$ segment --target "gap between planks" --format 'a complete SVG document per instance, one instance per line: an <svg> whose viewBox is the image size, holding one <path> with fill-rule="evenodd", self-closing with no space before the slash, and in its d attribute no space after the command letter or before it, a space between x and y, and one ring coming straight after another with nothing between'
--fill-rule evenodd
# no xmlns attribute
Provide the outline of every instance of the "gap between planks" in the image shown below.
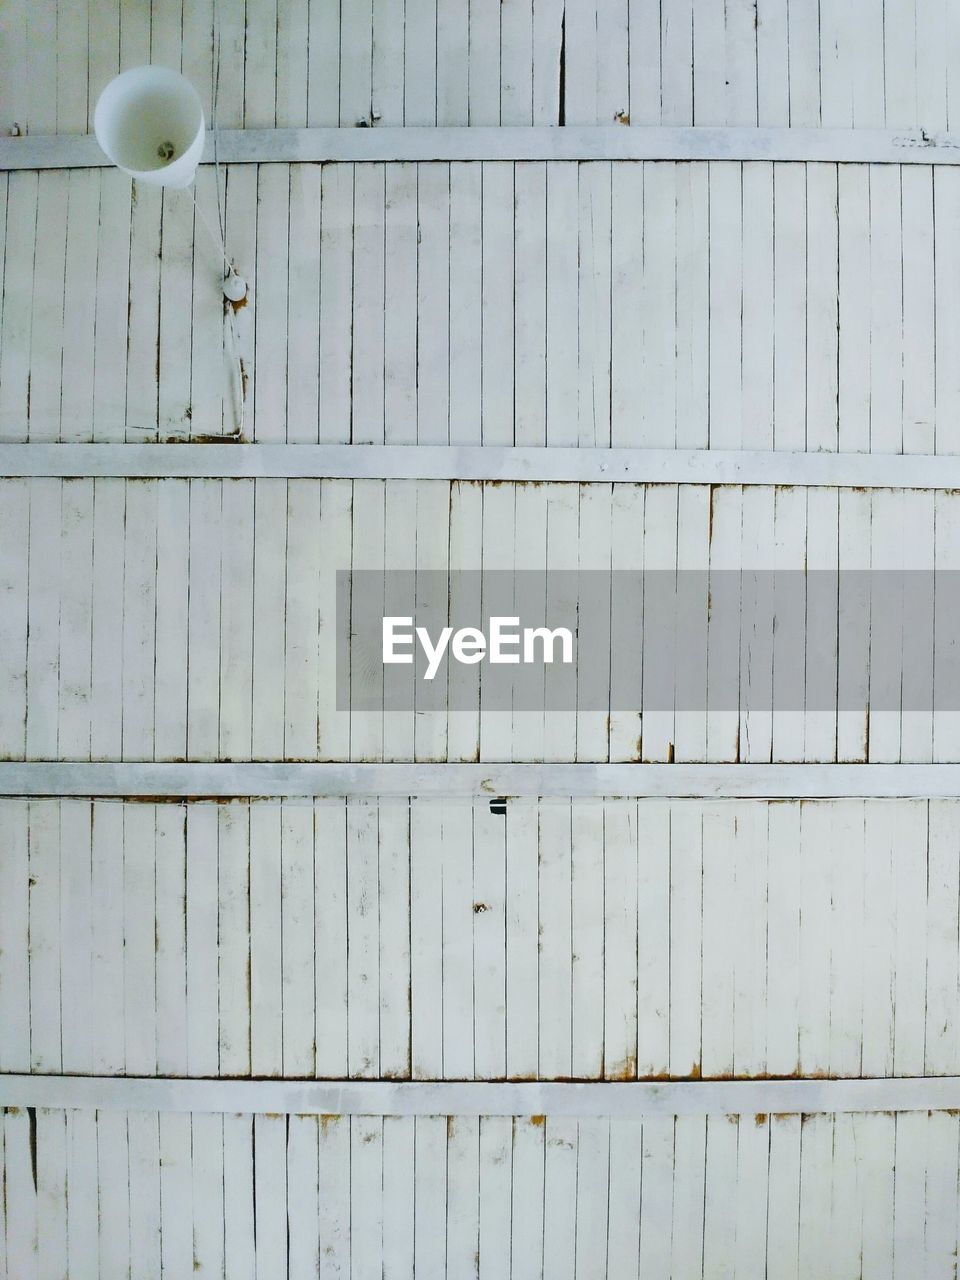
<svg viewBox="0 0 960 1280"><path fill-rule="evenodd" d="M217 136L220 163L368 162L611 160L702 160L949 164L960 163L960 134L905 130L802 128L620 126L571 126L310 128L221 130ZM93 135L61 134L0 139L0 170L110 167ZM214 161L212 139L208 137L202 164Z"/></svg>
<svg viewBox="0 0 960 1280"><path fill-rule="evenodd" d="M960 1077L637 1082L459 1082L313 1081L270 1079L244 1080L0 1074L0 1107L195 1112L418 1116L595 1116L624 1118L654 1115L826 1114L956 1110L960 1105Z"/></svg>
<svg viewBox="0 0 960 1280"><path fill-rule="evenodd" d="M337 478L599 483L771 485L813 487L960 489L960 456L814 452L548 447L329 444L130 444L124 443L0 444L0 477L263 478Z"/></svg>
<svg viewBox="0 0 960 1280"><path fill-rule="evenodd" d="M156 798L345 797L359 795L387 797L515 796L538 797L637 797L676 799L750 798L776 800L831 798L960 798L960 764L689 764L497 763L482 764L422 763L178 763L31 761L0 763L0 795L10 797L146 797Z"/></svg>

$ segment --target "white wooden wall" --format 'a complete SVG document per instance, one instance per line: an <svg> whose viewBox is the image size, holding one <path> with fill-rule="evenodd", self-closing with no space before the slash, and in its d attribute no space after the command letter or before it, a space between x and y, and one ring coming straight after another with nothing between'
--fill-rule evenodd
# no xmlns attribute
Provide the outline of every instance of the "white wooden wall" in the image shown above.
<svg viewBox="0 0 960 1280"><path fill-rule="evenodd" d="M859 709L845 699L839 709L762 710L750 699L798 660L791 635L770 625L742 638L730 711L663 710L662 688L649 690L656 709L624 711L614 698L600 710L480 711L477 668L459 670L455 710L339 711L334 678L337 569L640 569L893 570L960 568L960 493L931 491L676 485L524 485L364 480L41 479L0 481L0 587L8 602L0 618L0 756L13 760L420 760L957 762L960 758L960 714L871 704L869 631L843 657L864 667ZM952 662L955 638L938 620L932 582L930 608L903 619L905 626L922 629L933 657ZM800 659L798 690L814 664L837 663L836 635Z"/></svg>
<svg viewBox="0 0 960 1280"><path fill-rule="evenodd" d="M231 253L253 285L252 304L236 318L249 389L242 434L256 441L594 446L958 453L960 309L960 172L948 167L750 162L529 162L227 166L227 235ZM236 426L219 303L218 260L186 193L142 188L131 202L129 180L109 169L0 174L0 206L7 210L0 321L0 440L185 440L230 433ZM214 174L202 169L196 192L205 216L215 221Z"/></svg>
<svg viewBox="0 0 960 1280"><path fill-rule="evenodd" d="M865 651L862 706L774 713L746 710L750 688L780 668L782 635L742 639L739 711L480 712L476 695L454 712L337 712L333 676L336 569L960 569L960 489L948 487L960 449L960 132L960 9L938 0L209 0L0 0L0 310L0 1279L414 1277L418 1280L951 1280L960 1247L960 843L958 715L872 706ZM254 158L222 165L228 250L252 286L246 306L224 314L215 254L187 193L141 188L81 157L74 169L32 168L46 135L86 134L99 91L116 71L148 60L183 67L222 129L371 128L387 159L271 163L269 133ZM542 483L543 453L524 462L531 482L402 478L380 450L353 472L246 454L244 478L184 478L187 443L227 439L215 452L266 445L516 446L706 451L708 462L751 450L752 483L657 483L649 454L620 459L616 483ZM662 798L606 793L590 771L575 798L466 796L447 765L480 761L611 763L672 769L786 763L771 799ZM422 762L433 793L242 796L215 803L198 766L233 762ZM579 161L515 152L457 160L456 128L433 161L404 160L412 126L586 127ZM54 456L24 465L21 443L115 445L93 474L65 479ZM71 761L112 764L107 798L56 794ZM836 795L836 767L854 761L883 776L883 799ZM148 795L135 762L182 762L188 787ZM663 160L611 159L632 125L668 147ZM564 1106L532 1116L513 1104L528 1082L552 1082ZM413 1100L411 1114L377 1088L418 1091L443 1080L449 1115ZM158 443L172 474L138 475L125 445ZM956 660L932 598L928 637L939 664ZM217 218L215 172L204 165L195 189L202 216ZM681 126L702 127L700 161L673 157ZM19 763L39 764L39 795L9 794ZM475 1082L487 1082L511 1108L477 1113ZM908 765L947 765L929 796ZM918 454L926 489L897 469ZM832 455L812 484L806 453Z"/></svg>
<svg viewBox="0 0 960 1280"><path fill-rule="evenodd" d="M217 119L222 128L354 124L378 114L381 125L639 124L753 125L954 129L960 41L956 9L942 0L792 0L540 0L353 0L344 6L330 0L196 0L184 5L165 0L149 5L105 0L5 0L0 75L0 119L18 122L33 133L86 132L100 88L121 68L151 61L182 67L210 105L213 81L212 20L219 15L220 77Z"/></svg>
<svg viewBox="0 0 960 1280"><path fill-rule="evenodd" d="M0 930L0 1069L54 1074L513 1080L784 1076L878 1077L960 1075L957 801L511 801L502 817L486 801L373 799L209 804L9 800L0 805L4 918Z"/></svg>
<svg viewBox="0 0 960 1280"><path fill-rule="evenodd" d="M399 1277L450 1276L586 1278L628 1275L754 1277L765 1276L950 1276L957 1247L957 1116L951 1115L660 1117L621 1122L550 1118L341 1117L40 1111L6 1113L2 1144L8 1171L6 1258L8 1274L29 1280L38 1275L141 1275L315 1276L375 1280L385 1273ZM33 1149L39 1197L31 1195Z"/></svg>

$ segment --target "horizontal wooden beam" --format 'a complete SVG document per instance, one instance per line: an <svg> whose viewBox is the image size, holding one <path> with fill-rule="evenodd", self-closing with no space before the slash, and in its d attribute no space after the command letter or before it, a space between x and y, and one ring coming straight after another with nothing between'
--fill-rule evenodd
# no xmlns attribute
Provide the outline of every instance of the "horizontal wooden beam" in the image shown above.
<svg viewBox="0 0 960 1280"><path fill-rule="evenodd" d="M0 1106L191 1112L420 1116L594 1116L624 1118L648 1115L731 1115L950 1110L960 1107L960 1077L843 1080L831 1079L639 1082L537 1083L236 1080L20 1075L0 1075Z"/></svg>
<svg viewBox="0 0 960 1280"><path fill-rule="evenodd" d="M772 485L840 487L950 489L960 488L960 455L902 455L851 453L600 448L411 445L375 445L235 444L210 444L24 444L0 443L0 477L24 477L355 478L565 482Z"/></svg>
<svg viewBox="0 0 960 1280"><path fill-rule="evenodd" d="M741 160L883 163L956 164L960 158L960 134L904 130L798 128L689 127L615 126L593 127L375 127L221 130L216 143L221 163L438 161ZM0 138L0 169L59 169L109 166L93 135L64 135ZM203 163L214 160L212 138L208 136Z"/></svg>
<svg viewBox="0 0 960 1280"><path fill-rule="evenodd" d="M811 798L960 798L960 764L686 764L492 763L488 764L372 763L104 763L40 762L0 763L0 796L47 796L192 798L348 796L418 797L473 796L708 798L802 799Z"/></svg>

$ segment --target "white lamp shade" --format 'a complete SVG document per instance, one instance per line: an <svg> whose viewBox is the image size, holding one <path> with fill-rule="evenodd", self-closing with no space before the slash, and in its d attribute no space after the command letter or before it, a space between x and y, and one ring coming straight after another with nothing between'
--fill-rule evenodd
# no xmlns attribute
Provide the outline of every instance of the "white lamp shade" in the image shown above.
<svg viewBox="0 0 960 1280"><path fill-rule="evenodd" d="M99 97L94 116L94 128L99 145L113 163L139 181L162 186L185 187L192 183L204 146L204 115L199 95L187 79L177 72L161 66L148 65L125 71L110 81Z"/></svg>

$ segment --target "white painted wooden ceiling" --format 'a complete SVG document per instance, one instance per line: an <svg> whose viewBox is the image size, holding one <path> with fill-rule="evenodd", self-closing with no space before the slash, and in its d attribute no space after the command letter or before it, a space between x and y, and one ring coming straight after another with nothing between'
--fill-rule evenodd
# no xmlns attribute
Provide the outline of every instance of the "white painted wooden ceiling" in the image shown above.
<svg viewBox="0 0 960 1280"><path fill-rule="evenodd" d="M938 0L156 0L0 0L0 129L6 168L0 178L0 1277L415 1277L419 1280L738 1280L956 1277L960 1160L960 740L956 714L874 706L802 712L621 710L507 713L340 711L332 684L336 569L960 568L960 498L936 470L960 452L960 132L960 9ZM401 140L410 126L714 127L703 159L611 160L598 139L587 161L532 158L222 164L226 245L252 286L248 305L224 315L216 257L201 222L217 220L216 171L203 165L191 194L137 187L111 168L44 169L17 160L42 136L86 134L98 92L117 70L149 61L183 68L221 129L369 128ZM209 440L259 445L479 446L521 448L623 449L637 479L576 484L396 478L386 454L365 455L362 472L258 472L254 454L239 478L138 475L122 447L152 442L177 456ZM303 796L270 768L416 762L433 795L372 795L358 770L343 795ZM648 450L751 451L755 481L780 453L784 483L655 483ZM510 794L513 762L635 766L637 795L604 795L602 773L589 773L576 797ZM744 640L737 687L773 678L784 636ZM113 444L94 478L17 445ZM880 471L809 484L805 452L871 458ZM741 137L730 154L730 127L788 130L801 159L772 161ZM231 764L258 761L279 780L268 798L243 794ZM643 796L645 765L677 769L679 800ZM817 159L817 130L854 130L845 162ZM77 793L70 764L103 765L107 799ZM497 785L448 783L451 764L497 766ZM788 766L752 800L736 768ZM516 1105L530 1082L560 1082L537 1115ZM902 455L918 455L932 487L897 486ZM230 802L212 801L199 765L223 765ZM848 763L869 766L856 795L836 791ZM875 147L912 152L909 163L867 163ZM940 662L952 661L956 637L930 629ZM334 1106L309 1081L343 1082ZM182 763L178 781L145 767Z"/></svg>

